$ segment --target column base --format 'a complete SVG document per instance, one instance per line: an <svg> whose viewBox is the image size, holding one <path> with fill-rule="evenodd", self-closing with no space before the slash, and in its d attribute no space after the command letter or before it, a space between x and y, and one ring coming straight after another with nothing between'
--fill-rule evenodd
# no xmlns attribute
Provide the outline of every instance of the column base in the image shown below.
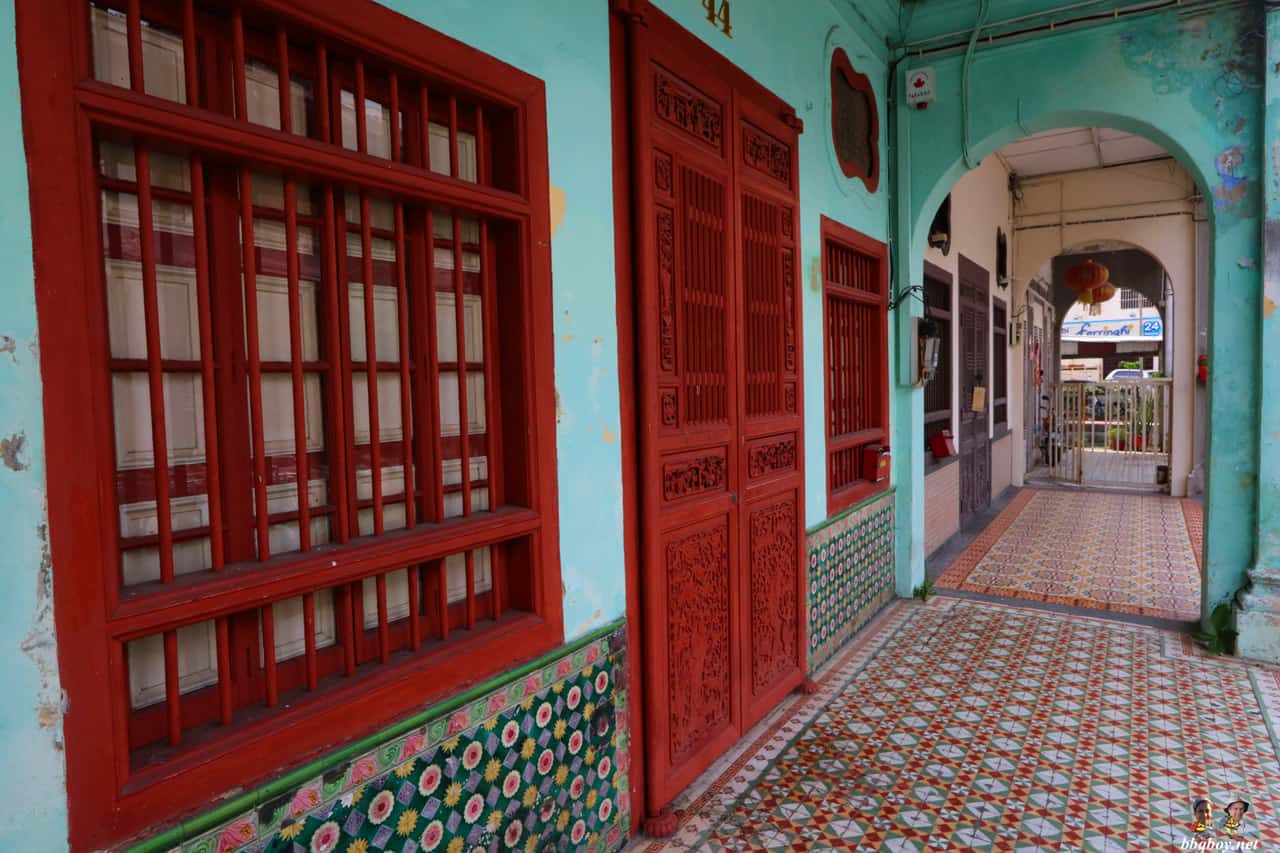
<svg viewBox="0 0 1280 853"><path fill-rule="evenodd" d="M1241 657L1272 663L1280 663L1280 569L1255 569L1249 572L1250 584L1237 594L1235 619L1237 633L1237 654Z"/></svg>

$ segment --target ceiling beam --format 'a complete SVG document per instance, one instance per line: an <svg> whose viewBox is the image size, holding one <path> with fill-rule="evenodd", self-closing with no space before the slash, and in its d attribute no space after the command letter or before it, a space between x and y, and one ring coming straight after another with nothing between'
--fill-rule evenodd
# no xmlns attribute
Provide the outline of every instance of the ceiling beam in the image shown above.
<svg viewBox="0 0 1280 853"><path fill-rule="evenodd" d="M1106 164L1103 155L1098 127L1090 127L1089 129L1095 152L1099 169Z"/></svg>

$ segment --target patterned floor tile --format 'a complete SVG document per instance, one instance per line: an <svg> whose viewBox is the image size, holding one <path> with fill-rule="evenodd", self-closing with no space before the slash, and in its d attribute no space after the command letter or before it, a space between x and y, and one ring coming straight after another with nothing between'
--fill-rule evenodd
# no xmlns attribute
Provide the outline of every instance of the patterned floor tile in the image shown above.
<svg viewBox="0 0 1280 853"><path fill-rule="evenodd" d="M1018 493L996 519L953 562L936 581L939 587L1001 596L1187 621L1199 618L1202 514L1198 502L1151 495L1137 495L1027 488Z"/></svg>
<svg viewBox="0 0 1280 853"><path fill-rule="evenodd" d="M1187 650L1175 634L1151 628L983 602L938 598L927 605L897 602L870 628L870 636L819 674L817 695L796 700L728 769L701 779L676 811L682 825L669 841L640 840L648 851L676 850L1033 851L1121 851L1176 848L1188 835L1193 798L1211 798L1219 821L1226 803L1239 796L1252 802L1245 834L1263 849L1280 849L1280 747L1271 736L1280 713L1280 684L1274 671Z"/></svg>

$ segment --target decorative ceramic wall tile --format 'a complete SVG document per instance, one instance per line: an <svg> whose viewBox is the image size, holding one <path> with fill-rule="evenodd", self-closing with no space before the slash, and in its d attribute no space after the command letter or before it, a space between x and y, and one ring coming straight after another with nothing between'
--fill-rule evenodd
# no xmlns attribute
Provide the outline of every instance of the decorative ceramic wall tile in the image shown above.
<svg viewBox="0 0 1280 853"><path fill-rule="evenodd" d="M629 821L625 630L620 628L445 715L366 752L182 845L182 853L345 853L499 850L616 850L626 843Z"/></svg>
<svg viewBox="0 0 1280 853"><path fill-rule="evenodd" d="M894 597L894 495L889 492L809 535L807 545L809 564L808 590L809 634L808 665L811 674Z"/></svg>

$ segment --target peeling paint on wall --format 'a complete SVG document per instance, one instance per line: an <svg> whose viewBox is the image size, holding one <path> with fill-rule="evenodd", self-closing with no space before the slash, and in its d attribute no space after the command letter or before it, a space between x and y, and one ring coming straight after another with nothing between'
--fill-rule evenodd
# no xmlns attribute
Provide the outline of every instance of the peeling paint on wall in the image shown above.
<svg viewBox="0 0 1280 853"><path fill-rule="evenodd" d="M1185 92L1192 106L1224 136L1234 141L1219 152L1215 166L1219 181L1212 189L1216 211L1244 219L1258 215L1257 164L1248 129L1255 100L1248 94L1262 85L1258 56L1261 46L1259 29L1247 10L1188 17L1158 16L1138 22L1119 35L1122 57L1129 68L1151 79L1152 92L1158 96Z"/></svg>
<svg viewBox="0 0 1280 853"><path fill-rule="evenodd" d="M52 730L54 747L59 750L63 748L60 723L66 708L66 697L59 685L56 655L56 644L53 614L52 573L47 526L41 523L37 532L41 543L41 559L37 574L36 607L31 626L21 645L21 651L30 658L39 673L39 687L36 706L36 721L39 728Z"/></svg>
<svg viewBox="0 0 1280 853"><path fill-rule="evenodd" d="M567 204L567 195L563 189L552 184L550 190L550 207L551 219L550 224L551 236L554 238L564 218Z"/></svg>
<svg viewBox="0 0 1280 853"><path fill-rule="evenodd" d="M14 363L17 363L16 350L16 343L14 339L6 334L0 337L0 354L4 353L8 353L11 357Z"/></svg>
<svg viewBox="0 0 1280 853"><path fill-rule="evenodd" d="M0 440L0 461L8 468L14 471L27 471L30 467L28 463L23 461L21 457L26 448L27 440L25 433L19 432Z"/></svg>

